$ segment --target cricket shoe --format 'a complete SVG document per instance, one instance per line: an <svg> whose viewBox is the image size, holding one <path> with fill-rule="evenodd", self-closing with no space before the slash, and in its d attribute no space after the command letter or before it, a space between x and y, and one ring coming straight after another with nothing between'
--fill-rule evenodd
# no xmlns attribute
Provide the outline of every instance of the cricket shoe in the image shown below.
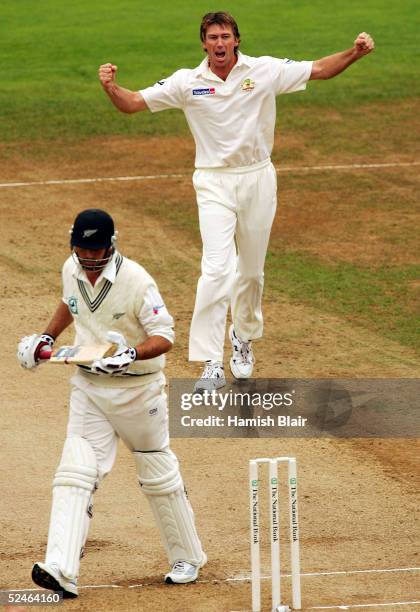
<svg viewBox="0 0 420 612"><path fill-rule="evenodd" d="M174 563L172 569L169 573L165 575L165 583L170 584L184 584L196 581L198 577L200 568L204 566L207 561L207 556L203 551L203 557L201 563L197 565L194 565L186 561L181 560Z"/></svg>
<svg viewBox="0 0 420 612"><path fill-rule="evenodd" d="M77 598L78 594L77 584L76 581L67 579L61 572L57 564L52 564L48 565L44 563L38 562L33 566L32 573L32 580L40 587L51 590L55 592L63 592L63 599Z"/></svg>
<svg viewBox="0 0 420 612"><path fill-rule="evenodd" d="M211 361L207 361L200 379L196 383L194 387L194 393L201 393L204 391L211 391L225 386L226 382L224 371L224 368L221 362Z"/></svg>
<svg viewBox="0 0 420 612"><path fill-rule="evenodd" d="M230 360L230 368L233 375L236 379L247 379L251 377L255 360L253 354L251 341L244 342L236 335L233 324L231 325L229 331L229 336L232 346L233 354Z"/></svg>

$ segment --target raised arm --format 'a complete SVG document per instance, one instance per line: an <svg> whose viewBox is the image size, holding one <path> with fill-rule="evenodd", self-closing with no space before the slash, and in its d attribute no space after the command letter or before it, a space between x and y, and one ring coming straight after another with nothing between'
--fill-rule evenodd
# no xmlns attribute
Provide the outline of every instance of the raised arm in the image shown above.
<svg viewBox="0 0 420 612"><path fill-rule="evenodd" d="M122 87L117 84L115 78L116 78L117 66L107 62L99 67L99 79L104 90L116 108L122 112L127 113L133 113L141 111L148 110L148 108L141 94Z"/></svg>
<svg viewBox="0 0 420 612"><path fill-rule="evenodd" d="M313 65L310 80L323 79L329 79L343 72L346 68L359 59L373 51L374 47L374 42L371 36L365 32L361 32L357 37L352 48L320 59L313 62Z"/></svg>

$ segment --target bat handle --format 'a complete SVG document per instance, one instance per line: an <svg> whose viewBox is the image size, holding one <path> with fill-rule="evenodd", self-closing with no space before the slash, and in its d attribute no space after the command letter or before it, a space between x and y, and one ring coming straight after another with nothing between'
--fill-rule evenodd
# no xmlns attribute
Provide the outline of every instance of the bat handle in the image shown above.
<svg viewBox="0 0 420 612"><path fill-rule="evenodd" d="M46 346L44 347L42 347L39 353L38 358L41 360L47 360L51 358L52 351L50 347Z"/></svg>

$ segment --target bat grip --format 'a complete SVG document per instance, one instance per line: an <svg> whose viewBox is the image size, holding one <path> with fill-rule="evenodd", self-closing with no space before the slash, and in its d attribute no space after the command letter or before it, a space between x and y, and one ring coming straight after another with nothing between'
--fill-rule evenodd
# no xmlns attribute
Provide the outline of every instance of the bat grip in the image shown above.
<svg viewBox="0 0 420 612"><path fill-rule="evenodd" d="M52 351L50 347L49 346L46 346L42 347L39 353L38 358L40 360L47 360L51 358Z"/></svg>

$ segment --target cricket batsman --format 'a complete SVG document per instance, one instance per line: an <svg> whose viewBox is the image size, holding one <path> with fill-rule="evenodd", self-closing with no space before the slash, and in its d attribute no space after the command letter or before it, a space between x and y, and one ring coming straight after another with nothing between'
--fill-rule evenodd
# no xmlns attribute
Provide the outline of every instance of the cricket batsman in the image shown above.
<svg viewBox="0 0 420 612"><path fill-rule="evenodd" d="M59 335L73 322L75 330L75 345L94 345L117 340L118 347L113 355L96 361L90 366L80 365L71 380L70 407L66 438L60 462L54 477L51 515L45 560L35 563L32 572L33 582L44 588L63 592L65 598L77 598L79 567L92 515L92 498L102 479L112 470L120 437L133 454L140 486L149 502L161 535L171 569L165 576L165 583L187 583L197 580L199 570L207 560L196 531L193 512L187 497L176 456L169 447L167 403L164 373L165 355L174 342L173 320L167 309L154 280L142 266L118 253L113 218L101 209L86 209L78 215L71 230L71 255L64 264L62 273L63 297L43 333L24 337L18 345L17 357L22 366L29 369L38 367L46 350L50 351ZM115 529L119 522L115 516Z"/></svg>

